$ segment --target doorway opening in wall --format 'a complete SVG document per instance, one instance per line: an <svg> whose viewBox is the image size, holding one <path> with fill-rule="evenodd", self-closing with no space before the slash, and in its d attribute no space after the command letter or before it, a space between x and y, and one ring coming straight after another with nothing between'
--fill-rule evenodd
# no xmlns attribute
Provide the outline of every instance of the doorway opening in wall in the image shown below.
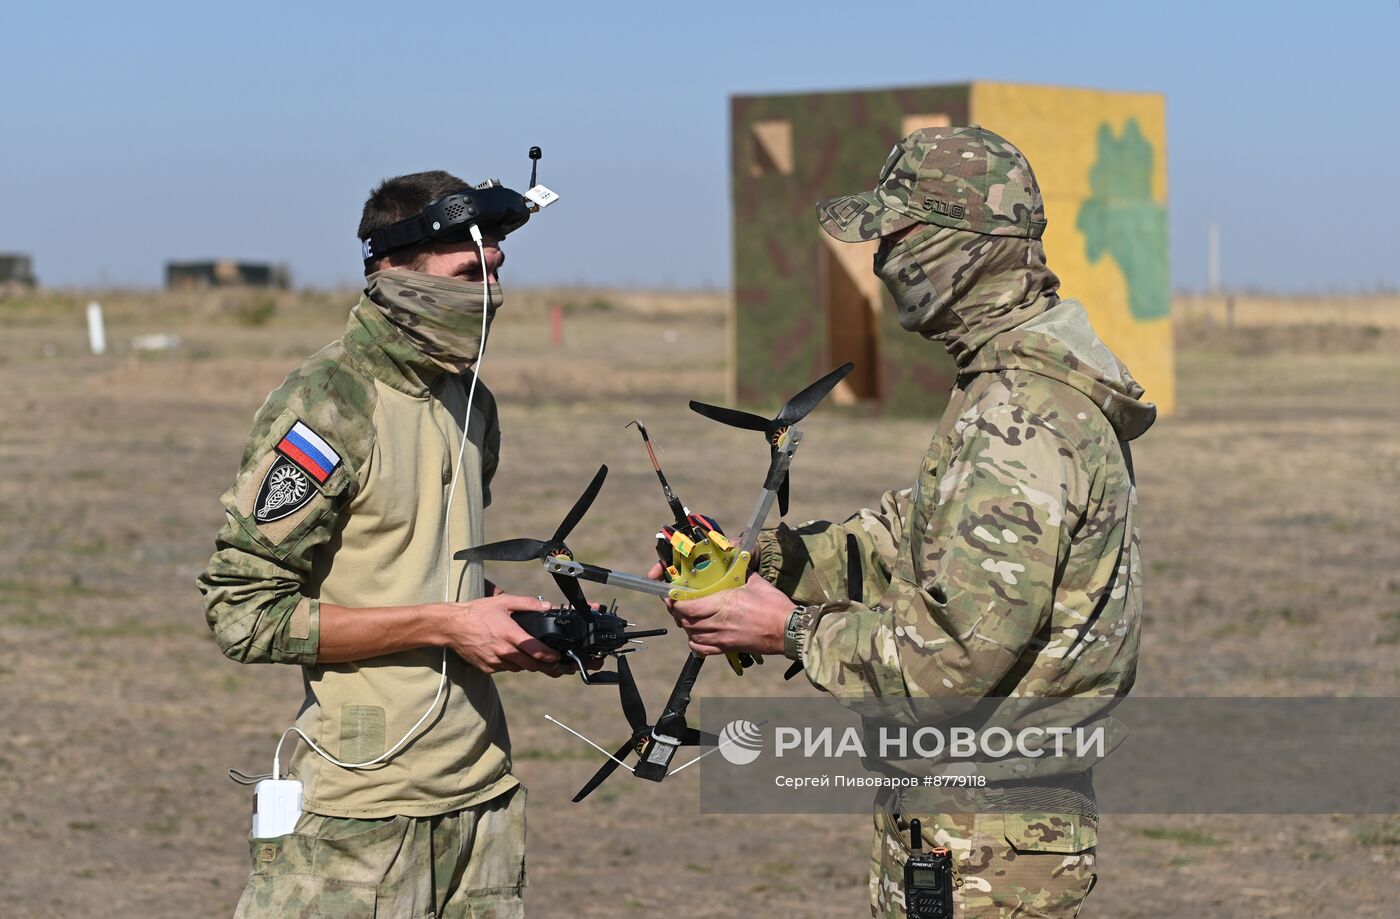
<svg viewBox="0 0 1400 919"><path fill-rule="evenodd" d="M837 366L848 361L855 363L855 369L833 392L833 398L839 405L869 400L878 401L883 397L880 369L879 316L882 286L871 270L871 264L877 241L855 244L838 243L824 236L818 260L820 276L819 290L826 316L831 366Z"/></svg>
<svg viewBox="0 0 1400 919"><path fill-rule="evenodd" d="M951 125L951 118L946 114L938 113L920 114L905 115L902 121L902 136L906 136L922 128L947 127Z"/></svg>

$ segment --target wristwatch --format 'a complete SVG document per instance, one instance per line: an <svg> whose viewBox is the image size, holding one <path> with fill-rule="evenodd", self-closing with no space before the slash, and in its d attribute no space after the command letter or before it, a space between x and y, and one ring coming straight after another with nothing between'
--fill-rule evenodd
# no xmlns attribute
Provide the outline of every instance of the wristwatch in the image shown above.
<svg viewBox="0 0 1400 919"><path fill-rule="evenodd" d="M800 606L793 609L788 618L784 634L783 648L785 657L791 660L800 661L804 652L812 619L813 607Z"/></svg>

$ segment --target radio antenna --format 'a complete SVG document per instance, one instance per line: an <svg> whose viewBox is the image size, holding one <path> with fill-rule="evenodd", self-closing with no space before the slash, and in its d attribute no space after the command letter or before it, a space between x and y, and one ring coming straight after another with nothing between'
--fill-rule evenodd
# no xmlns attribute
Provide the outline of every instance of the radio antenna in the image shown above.
<svg viewBox="0 0 1400 919"><path fill-rule="evenodd" d="M530 182L528 187L533 189L536 185L537 169L537 165L542 156L542 152L540 146L531 146L528 151L528 155L532 163L531 170Z"/></svg>
<svg viewBox="0 0 1400 919"><path fill-rule="evenodd" d="M675 518L678 527L683 528L687 526L687 511L674 493L661 468L645 425L639 419L635 419L626 426L635 426L639 430L649 457L660 483L669 507Z"/></svg>

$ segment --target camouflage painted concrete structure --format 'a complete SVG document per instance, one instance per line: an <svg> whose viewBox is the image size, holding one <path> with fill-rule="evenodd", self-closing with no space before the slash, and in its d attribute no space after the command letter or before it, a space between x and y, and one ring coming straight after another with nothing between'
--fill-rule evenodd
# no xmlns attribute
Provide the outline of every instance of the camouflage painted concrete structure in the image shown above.
<svg viewBox="0 0 1400 919"><path fill-rule="evenodd" d="M836 244L820 230L813 205L824 198L872 189L893 143L918 128L978 123L1008 138L1028 156L1043 192L1048 223L1044 238L1049 265L1062 279L1060 294L1082 300L1098 333L1132 371L1162 413L1171 412L1174 396L1166 214L1165 105L1162 95L980 82L954 85L867 91L732 97L731 150L734 227L734 309L730 323L733 398L744 403L775 404L832 366L851 359L858 368L833 395L842 402L866 401L885 413L936 416L952 383L952 363L937 346L902 330L882 284L870 270L875 244Z"/></svg>

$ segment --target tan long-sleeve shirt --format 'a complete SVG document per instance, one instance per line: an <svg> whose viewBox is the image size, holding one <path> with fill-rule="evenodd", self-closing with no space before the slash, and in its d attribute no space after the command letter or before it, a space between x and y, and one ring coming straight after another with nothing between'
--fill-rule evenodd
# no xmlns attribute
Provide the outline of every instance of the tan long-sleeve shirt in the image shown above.
<svg viewBox="0 0 1400 919"><path fill-rule="evenodd" d="M209 624L226 655L239 661L296 663L303 667L306 696L295 724L327 752L345 762L369 761L393 745L429 709L438 690L443 654L437 648L423 648L352 663L318 664L320 602L363 608L471 600L483 594L481 566L452 561L452 553L484 541L483 513L498 458L499 428L492 395L479 383L467 420L469 376L444 373L419 353L367 299L354 308L345 337L309 358L266 402L256 417L239 474L223 500L228 515L207 569L199 578ZM448 652L446 696L408 744L385 763L363 770L344 770L299 743L291 770L304 784L304 809L314 813L347 817L424 816L475 805L514 787L506 722L492 678ZM464 429L468 437L448 527L448 492Z"/></svg>

